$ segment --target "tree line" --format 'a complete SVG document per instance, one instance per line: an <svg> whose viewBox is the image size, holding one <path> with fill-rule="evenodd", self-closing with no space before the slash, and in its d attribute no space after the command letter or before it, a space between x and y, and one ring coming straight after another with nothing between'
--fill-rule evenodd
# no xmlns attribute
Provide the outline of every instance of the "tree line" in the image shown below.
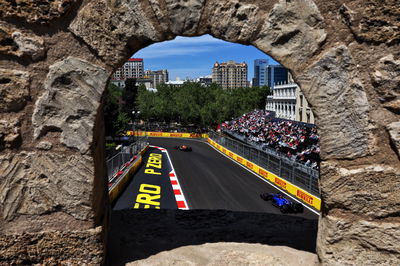
<svg viewBox="0 0 400 266"><path fill-rule="evenodd" d="M187 82L180 87L162 84L157 87L157 91L149 91L142 85L137 87L127 80L125 88L122 90L111 84L108 87L105 97L104 112L106 127L106 134L112 135L117 134L129 129L129 121L134 119L132 111L140 111L140 119L147 121L167 122L178 122L184 125L194 124L203 128L213 127L222 122L239 116L252 110L265 107L265 98L271 92L267 86L262 87L240 88L227 90L216 84L212 84L209 86L203 86L197 83Z"/></svg>

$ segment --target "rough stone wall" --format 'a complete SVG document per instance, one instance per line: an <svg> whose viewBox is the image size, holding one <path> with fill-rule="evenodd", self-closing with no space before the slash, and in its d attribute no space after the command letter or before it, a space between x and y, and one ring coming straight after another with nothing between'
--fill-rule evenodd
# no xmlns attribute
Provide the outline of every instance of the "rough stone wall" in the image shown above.
<svg viewBox="0 0 400 266"><path fill-rule="evenodd" d="M397 0L295 0L207 0L68 0L14 1L0 0L0 260L7 263L70 262L101 263L104 254L103 235L107 216L103 146L103 125L101 115L101 97L110 73L132 54L151 43L172 39L176 36L196 36L208 33L223 40L255 46L272 56L290 70L313 108L320 131L322 150L321 189L323 204L317 247L320 262L329 265L361 264L366 265L386 264L393 265L400 260L400 198L397 193L400 181L400 90L400 8Z"/></svg>

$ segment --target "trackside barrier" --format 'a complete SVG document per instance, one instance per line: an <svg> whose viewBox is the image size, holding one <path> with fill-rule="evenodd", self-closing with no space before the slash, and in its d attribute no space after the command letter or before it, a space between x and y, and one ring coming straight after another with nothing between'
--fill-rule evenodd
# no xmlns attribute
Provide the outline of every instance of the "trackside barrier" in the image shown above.
<svg viewBox="0 0 400 266"><path fill-rule="evenodd" d="M145 154L149 147L149 145L146 145L142 151L141 150L139 154L142 156Z"/></svg>
<svg viewBox="0 0 400 266"><path fill-rule="evenodd" d="M110 202L113 202L118 197L137 170L138 170L142 163L142 157L145 153L149 147L149 145L146 145L144 149L140 151L138 155L133 157L130 162L128 162L129 166L124 166L122 167L118 177L111 183L109 183L109 196Z"/></svg>
<svg viewBox="0 0 400 266"><path fill-rule="evenodd" d="M110 158L106 161L107 169L108 181L111 182L122 173L120 173L125 168L130 165L129 161L130 162L134 156L138 154L142 149L148 145L147 141L148 137L137 137L134 143L132 143L128 146L123 146L117 150L115 150L116 154L115 154Z"/></svg>
<svg viewBox="0 0 400 266"><path fill-rule="evenodd" d="M127 130L126 135L140 136L159 137L178 138L208 138L208 134L190 133L184 133L164 132L153 132L135 131L128 131Z"/></svg>
<svg viewBox="0 0 400 266"><path fill-rule="evenodd" d="M289 182L268 171L263 168L244 158L234 153L212 140L212 139L208 138L207 141L213 146L234 160L238 162L257 174L261 176L268 181L276 185L290 194L294 196L306 204L310 206L319 211L320 211L321 207L321 198L317 197Z"/></svg>

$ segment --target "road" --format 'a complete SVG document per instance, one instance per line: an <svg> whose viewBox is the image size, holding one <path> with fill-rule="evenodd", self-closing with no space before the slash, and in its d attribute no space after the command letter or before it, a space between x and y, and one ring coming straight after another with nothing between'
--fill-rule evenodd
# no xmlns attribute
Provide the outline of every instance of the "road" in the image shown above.
<svg viewBox="0 0 400 266"><path fill-rule="evenodd" d="M280 214L279 209L262 200L259 196L263 192L276 193L278 190L223 155L206 143L199 140L191 139L149 138L149 144L167 149L181 189L189 209L199 209L216 210L221 209L234 211L263 212L275 214ZM140 208L152 208L173 209L178 207L174 203L174 190L167 175L173 170L165 152L152 148L144 157L144 164L114 206L115 210L135 207ZM318 219L317 215L306 208L303 214L288 214L309 219ZM193 152L184 152L173 149L179 145L187 145L192 147ZM139 205L137 199L142 185L142 191L149 192L148 197L142 193ZM160 169L153 163L162 164ZM158 161L154 156L161 158ZM150 186L146 189L146 185Z"/></svg>

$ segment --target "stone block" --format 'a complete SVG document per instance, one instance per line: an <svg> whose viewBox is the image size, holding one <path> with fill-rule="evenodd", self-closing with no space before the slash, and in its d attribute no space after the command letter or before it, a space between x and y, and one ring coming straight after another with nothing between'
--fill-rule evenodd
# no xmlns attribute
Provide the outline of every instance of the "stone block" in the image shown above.
<svg viewBox="0 0 400 266"><path fill-rule="evenodd" d="M163 41L162 34L157 31L153 25L153 21L149 20L138 0L111 1L103 0L90 1L85 7L83 7L79 12L69 27L72 32L81 38L93 49L110 64L117 64L128 58L139 49L154 42Z"/></svg>
<svg viewBox="0 0 400 266"><path fill-rule="evenodd" d="M0 54L13 55L22 58L28 58L34 61L37 61L44 58L46 51L44 42L43 38L38 36L34 34L30 31L25 29L24 30L18 29L11 25L0 21L0 42L2 45L0 48Z"/></svg>
<svg viewBox="0 0 400 266"><path fill-rule="evenodd" d="M52 147L53 146L51 142L47 141L43 141L39 142L36 146L37 149L44 150L50 150Z"/></svg>
<svg viewBox="0 0 400 266"><path fill-rule="evenodd" d="M191 35L197 32L198 24L200 20L204 6L205 0L166 0L166 5L168 12L168 16L170 23L169 29L176 35Z"/></svg>
<svg viewBox="0 0 400 266"><path fill-rule="evenodd" d="M68 11L69 11L74 4L80 1L76 0L18 0L16 1L0 0L0 17L5 18L16 18L24 20L30 23L47 23L54 19L62 17Z"/></svg>
<svg viewBox="0 0 400 266"><path fill-rule="evenodd" d="M321 137L320 139L321 147L321 155L322 159L341 158L353 159L367 155L369 146L368 141L368 119L369 105L363 85L356 77L356 73L354 73L354 65L352 56L346 46L342 45L338 45L332 48L298 77L301 88L314 112Z"/></svg>
<svg viewBox="0 0 400 266"><path fill-rule="evenodd" d="M30 98L30 75L28 72L16 70L0 68L0 113L11 112L17 112L23 109Z"/></svg>
<svg viewBox="0 0 400 266"><path fill-rule="evenodd" d="M325 21L314 2L310 0L292 1L281 0L276 3L263 24L257 38L253 43L256 47L280 60L282 64L296 68L306 65L307 59L313 56L326 39L327 34L325 30Z"/></svg>
<svg viewBox="0 0 400 266"><path fill-rule="evenodd" d="M371 75L371 76L375 91L376 91L379 97L380 102L384 103L384 107L393 112L399 114L400 112L400 103L399 105L400 97L400 59L396 60L393 54L390 54L381 58L375 66L375 71Z"/></svg>
<svg viewBox="0 0 400 266"><path fill-rule="evenodd" d="M400 159L400 122L393 122L387 126L387 129L389 133L390 139L392 143L393 148L399 157Z"/></svg>
<svg viewBox="0 0 400 266"><path fill-rule="evenodd" d="M19 147L22 141L21 137L20 122L18 118L14 118L10 120L0 120L0 151L4 150L5 149L14 149Z"/></svg>
<svg viewBox="0 0 400 266"><path fill-rule="evenodd" d="M78 58L70 57L66 59L56 63L51 66L45 82L45 91L36 102L34 112L32 116L32 123L34 127L34 138L38 139L43 136L49 131L61 132L60 142L70 148L77 149L82 153L86 153L90 152L90 147L93 140L93 130L95 118L99 107L102 94L106 86L109 74L107 71L100 67Z"/></svg>
<svg viewBox="0 0 400 266"><path fill-rule="evenodd" d="M85 230L75 230L67 232L59 231L51 231L32 233L14 234L4 235L0 236L0 257L3 265L30 265L34 264L49 265L101 265L104 260L102 237L102 226L97 228Z"/></svg>
<svg viewBox="0 0 400 266"><path fill-rule="evenodd" d="M322 178L320 183L321 193L325 210L329 210L340 209L345 210L357 215L366 215L370 217L379 218L392 217L397 215L400 209L400 198L397 191L400 191L400 168L396 169L385 165L371 165L362 167L347 169L332 163L324 162L321 166L321 174Z"/></svg>
<svg viewBox="0 0 400 266"><path fill-rule="evenodd" d="M319 232L317 242L317 252L322 265L397 265L400 260L400 248L399 244L400 238L400 223L397 221L392 221L376 220L368 221L356 216L349 216L340 217L331 216L321 217L319 224Z"/></svg>
<svg viewBox="0 0 400 266"><path fill-rule="evenodd" d="M340 9L340 13L345 23L350 29L357 40L374 43L382 43L395 44L400 42L400 22L398 18L400 14L400 7L397 0L383 0L385 1L377 0L359 0L357 1L352 1L343 5Z"/></svg>
<svg viewBox="0 0 400 266"><path fill-rule="evenodd" d="M261 12L259 6L255 3L245 3L235 0L225 0L221 1L207 1L199 28L199 33L208 32L216 37L227 41L245 43L249 43L254 40L261 26L261 23L259 19Z"/></svg>
<svg viewBox="0 0 400 266"><path fill-rule="evenodd" d="M0 200L2 203L0 209L0 224L11 222L21 216L42 215L54 212L63 212L73 217L78 220L89 221L93 218L93 214L91 198L94 176L94 167L93 159L88 156L67 155L48 152L43 153L23 152L15 154L11 153L7 153L0 155L0 171L1 175L0 184ZM30 226L34 226L34 220L32 223L25 226L24 231L29 232ZM35 224L35 231L39 227Z"/></svg>

